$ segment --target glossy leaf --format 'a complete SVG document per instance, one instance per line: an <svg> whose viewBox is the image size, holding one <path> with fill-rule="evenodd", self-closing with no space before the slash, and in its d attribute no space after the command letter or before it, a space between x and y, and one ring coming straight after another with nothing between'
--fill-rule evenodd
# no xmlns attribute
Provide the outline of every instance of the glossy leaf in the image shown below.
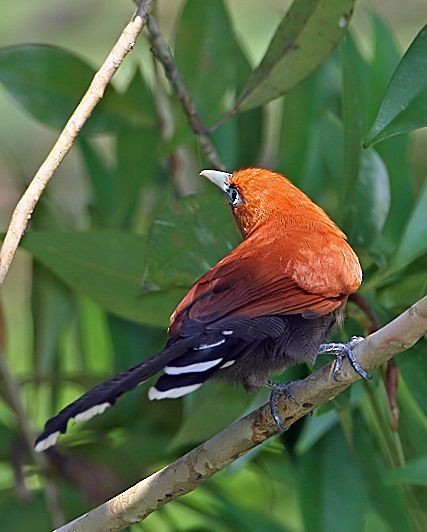
<svg viewBox="0 0 427 532"><path fill-rule="evenodd" d="M310 74L327 56L342 38L352 14L355 0L300 0L293 2L289 10L279 25L262 60L248 81L235 106L239 110L243 111L263 105L287 92Z"/></svg>
<svg viewBox="0 0 427 532"><path fill-rule="evenodd" d="M373 126L365 141L366 145L372 145L388 137L404 132L413 130L427 125L427 70L425 66L425 58L427 54L427 25L418 34L406 52L395 71L386 91Z"/></svg>
<svg viewBox="0 0 427 532"><path fill-rule="evenodd" d="M162 326L167 324L169 316L184 291L172 289L166 292L151 294L141 294L140 286L144 267L144 258L146 239L142 236L116 231L99 231L85 232L33 231L26 234L21 245L33 254L36 260L43 264L75 291L91 298L104 308L119 316L141 323Z"/></svg>
<svg viewBox="0 0 427 532"><path fill-rule="evenodd" d="M62 48L44 45L20 45L0 49L0 82L5 88L34 118L51 127L59 130L63 127L87 89L95 73L94 69L77 56ZM153 125L152 109L142 109L130 100L119 94L110 84L106 90L103 98L84 127L84 133L88 134L109 133L114 132L123 127L134 126Z"/></svg>

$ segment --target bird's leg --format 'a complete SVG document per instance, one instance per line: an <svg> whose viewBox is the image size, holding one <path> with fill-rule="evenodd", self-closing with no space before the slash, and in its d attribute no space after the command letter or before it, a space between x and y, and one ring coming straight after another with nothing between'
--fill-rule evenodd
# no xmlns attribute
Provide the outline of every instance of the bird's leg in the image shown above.
<svg viewBox="0 0 427 532"><path fill-rule="evenodd" d="M333 371L333 375L336 380L341 369L344 358L347 357L354 370L364 379L368 379L369 376L365 370L361 367L352 350L352 348L365 338L354 336L346 343L333 343L321 344L319 347L318 354L332 354L336 357Z"/></svg>
<svg viewBox="0 0 427 532"><path fill-rule="evenodd" d="M291 382L283 383L277 383L273 381L269 380L265 382L265 386L271 390L270 401L269 399L270 411L272 416L276 424L281 431L288 430L283 425L280 417L279 410L278 406L280 397L284 395L288 400L293 402L298 405L300 404L298 402L289 390L289 386Z"/></svg>

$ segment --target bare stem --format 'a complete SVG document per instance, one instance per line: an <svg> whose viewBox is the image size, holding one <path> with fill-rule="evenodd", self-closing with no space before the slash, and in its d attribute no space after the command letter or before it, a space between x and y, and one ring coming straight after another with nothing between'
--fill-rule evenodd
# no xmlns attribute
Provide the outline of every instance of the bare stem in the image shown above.
<svg viewBox="0 0 427 532"><path fill-rule="evenodd" d="M190 126L199 139L200 145L206 158L215 169L224 170L226 169L217 152L215 147L208 136L202 123L198 112L187 89L180 73L174 61L168 45L164 40L161 34L155 17L152 14L148 19L148 27L152 51L155 56L162 65L166 76L182 106L183 110L187 116Z"/></svg>
<svg viewBox="0 0 427 532"><path fill-rule="evenodd" d="M202 482L253 448L279 432L270 414L268 403L230 426L215 436L164 468L148 477L114 498L59 529L58 532L116 531L143 519L151 513L171 501L191 491ZM363 367L368 371L375 369L397 354L409 348L427 332L427 295L394 320L358 344L354 349L355 354ZM281 417L287 427L320 405L334 398L360 378L346 360L340 373L340 380L335 380L332 373L332 364L323 367L303 380L291 384L289 389L299 404L283 399L279 405Z"/></svg>
<svg viewBox="0 0 427 532"><path fill-rule="evenodd" d="M78 134L103 96L108 84L128 53L132 50L137 37L145 25L148 15L151 11L154 0L141 0L140 5L135 15L125 28L101 67L95 75L87 91L73 113L49 154L35 175L27 189L18 203L12 216L11 221L0 252L0 286L4 281L19 243L26 229L34 208L54 173L70 150Z"/></svg>

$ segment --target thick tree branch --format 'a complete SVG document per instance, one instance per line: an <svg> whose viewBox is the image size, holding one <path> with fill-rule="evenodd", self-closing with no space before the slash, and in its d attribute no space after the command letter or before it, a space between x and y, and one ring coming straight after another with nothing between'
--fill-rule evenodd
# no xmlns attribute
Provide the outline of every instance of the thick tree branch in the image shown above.
<svg viewBox="0 0 427 532"><path fill-rule="evenodd" d="M214 169L222 170L226 169L217 152L215 147L206 133L196 108L187 89L180 73L174 61L168 46L161 34L155 17L151 15L148 20L148 27L152 51L155 56L162 65L165 73L177 97L181 103L183 110L187 116L190 126L199 139L200 145L206 158Z"/></svg>
<svg viewBox="0 0 427 532"><path fill-rule="evenodd" d="M75 532L116 531L141 520L157 509L180 496L189 492L202 482L251 449L279 432L270 414L267 404L236 422L206 442L200 445L173 463L158 471L102 505L61 528L57 532ZM369 336L355 347L354 351L362 366L369 371L378 367L397 354L409 348L427 332L427 295L390 323ZM282 400L280 410L284 425L288 427L318 406L332 399L360 378L346 361L343 366L339 382L332 377L332 364L327 365L306 378L291 385L291 391L299 404Z"/></svg>
<svg viewBox="0 0 427 532"><path fill-rule="evenodd" d="M12 216L11 221L0 252L0 285L3 284L19 243L26 229L34 209L45 188L56 170L70 150L75 139L97 105L102 98L108 84L128 53L132 50L137 37L146 23L148 15L151 11L154 0L141 0L140 5L133 18L126 27L104 62L94 77L86 93L76 108L49 154L39 169L22 197L18 203Z"/></svg>

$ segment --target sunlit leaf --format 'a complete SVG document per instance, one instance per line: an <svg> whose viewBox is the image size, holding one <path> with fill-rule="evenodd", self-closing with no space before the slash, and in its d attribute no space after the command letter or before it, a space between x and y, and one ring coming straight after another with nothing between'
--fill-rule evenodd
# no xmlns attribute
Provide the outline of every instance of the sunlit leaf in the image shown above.
<svg viewBox="0 0 427 532"><path fill-rule="evenodd" d="M427 54L427 25L418 34L410 46L397 67L389 84L374 124L365 141L366 145L372 145L388 137L404 132L413 130L427 125L427 70L425 66L425 58Z"/></svg>
<svg viewBox="0 0 427 532"><path fill-rule="evenodd" d="M235 107L243 111L262 105L286 93L294 86L305 78L321 63L342 38L352 14L355 0L300 0L294 2L280 24L262 60L248 81L246 86L239 98Z"/></svg>

